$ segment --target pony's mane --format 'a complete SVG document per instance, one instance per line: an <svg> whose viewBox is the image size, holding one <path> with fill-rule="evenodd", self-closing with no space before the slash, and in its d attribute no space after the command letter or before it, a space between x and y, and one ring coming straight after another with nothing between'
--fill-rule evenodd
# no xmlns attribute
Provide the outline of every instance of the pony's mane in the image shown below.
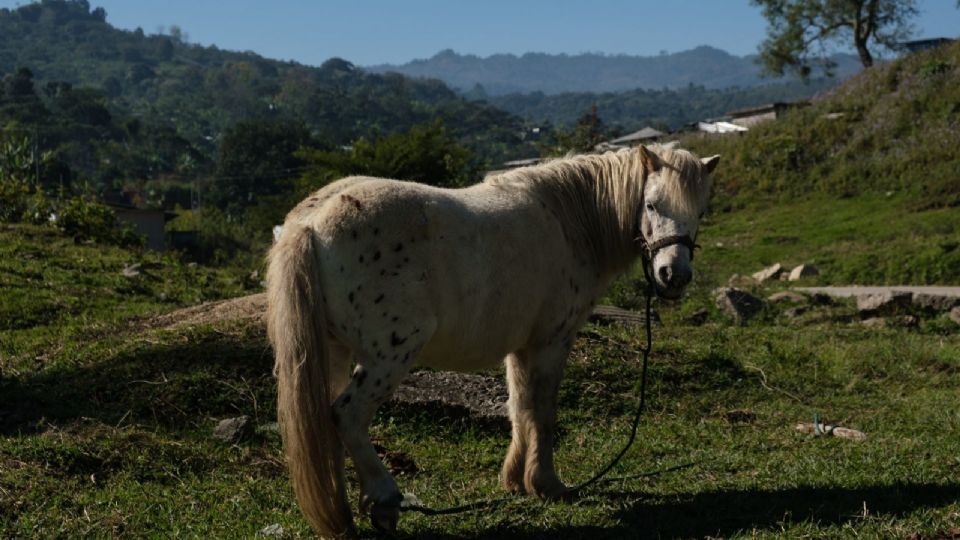
<svg viewBox="0 0 960 540"><path fill-rule="evenodd" d="M600 154L588 154L551 160L539 165L510 170L487 178L485 183L499 187L526 191L549 208L560 222L569 238L592 254L599 267L606 271L617 269L632 260L636 255L644 188L648 173L645 169L638 149L633 148ZM688 151L652 144L649 149L660 157L664 166L659 174L664 186L663 194L680 208L703 208L710 187L703 184L700 161Z"/></svg>

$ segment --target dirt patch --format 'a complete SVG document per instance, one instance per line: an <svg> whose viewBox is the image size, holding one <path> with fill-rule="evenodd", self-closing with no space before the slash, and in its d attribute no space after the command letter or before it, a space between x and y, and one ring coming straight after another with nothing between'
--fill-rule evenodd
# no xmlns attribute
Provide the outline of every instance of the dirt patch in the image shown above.
<svg viewBox="0 0 960 540"><path fill-rule="evenodd" d="M145 329L174 328L186 325L212 324L227 321L256 319L265 323L266 305L266 293L261 293L227 300L209 302L181 309L153 318L146 323Z"/></svg>
<svg viewBox="0 0 960 540"><path fill-rule="evenodd" d="M446 372L420 371L409 374L390 400L391 405L406 409L411 406L450 418L464 418L497 425L505 424L507 416L506 407L507 389L502 379L478 374ZM264 324L266 309L266 293L261 293L233 299L206 303L177 310L149 320L142 326L143 330L181 327L241 320L255 320Z"/></svg>
<svg viewBox="0 0 960 540"><path fill-rule="evenodd" d="M443 372L439 371L417 371L409 374L395 393L391 400L391 404L404 406L415 405L418 409L432 411L445 417L455 419L468 417L483 424L489 424L493 426L506 426L508 417L506 403L508 395L507 387L501 378L471 373Z"/></svg>

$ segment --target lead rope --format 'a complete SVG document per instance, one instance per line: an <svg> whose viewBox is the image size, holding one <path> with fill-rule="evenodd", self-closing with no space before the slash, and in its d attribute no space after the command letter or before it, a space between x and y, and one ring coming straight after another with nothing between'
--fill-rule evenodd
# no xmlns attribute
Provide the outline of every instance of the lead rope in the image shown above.
<svg viewBox="0 0 960 540"><path fill-rule="evenodd" d="M647 375L649 357L652 347L651 315L652 309L651 305L655 290L652 272L652 257L648 257L646 250L641 258L646 281L645 298L645 318L646 346L642 350L642 367L640 387L640 398L634 417L630 435L626 444L608 464L591 478L570 488L566 495L577 495L598 482L616 466L627 452L635 441L641 417L645 407ZM500 498L483 500L452 507L437 509L430 508L419 503L401 503L400 512L415 512L431 516L455 514L498 506L517 498L512 496ZM695 463L688 463L666 469L622 478L621 479L650 477L690 467Z"/></svg>

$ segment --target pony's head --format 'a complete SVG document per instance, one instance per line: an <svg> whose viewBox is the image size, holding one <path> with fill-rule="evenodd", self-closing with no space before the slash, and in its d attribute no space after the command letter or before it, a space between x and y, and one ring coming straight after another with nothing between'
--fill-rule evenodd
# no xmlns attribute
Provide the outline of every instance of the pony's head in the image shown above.
<svg viewBox="0 0 960 540"><path fill-rule="evenodd" d="M639 240L650 262L650 267L657 294L665 298L677 299L693 278L691 263L699 225L706 209L711 184L709 176L719 162L719 155L700 159L690 152L665 146L654 145L649 148L641 145L638 149L647 176L639 225L640 231Z"/></svg>

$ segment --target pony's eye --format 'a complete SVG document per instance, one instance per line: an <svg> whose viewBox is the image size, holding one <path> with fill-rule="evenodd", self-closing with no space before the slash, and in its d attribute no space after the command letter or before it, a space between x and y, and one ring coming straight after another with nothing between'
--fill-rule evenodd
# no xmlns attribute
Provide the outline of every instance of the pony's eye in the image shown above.
<svg viewBox="0 0 960 540"><path fill-rule="evenodd" d="M648 203L650 202L646 203L646 209L650 211L655 211L655 207L653 203Z"/></svg>

